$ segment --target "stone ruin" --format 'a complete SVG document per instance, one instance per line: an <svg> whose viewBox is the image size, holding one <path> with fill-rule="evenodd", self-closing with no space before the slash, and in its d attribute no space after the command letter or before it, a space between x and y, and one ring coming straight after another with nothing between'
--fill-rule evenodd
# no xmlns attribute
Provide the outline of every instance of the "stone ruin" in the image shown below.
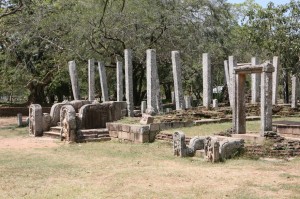
<svg viewBox="0 0 300 199"><path fill-rule="evenodd" d="M174 155L182 157L190 157L194 156L198 154L199 156L204 158L208 161L213 162L217 162L232 158L238 155L243 151L244 147L244 139L239 139L226 137L208 136L209 137L201 136L193 137L189 142L189 144L187 145L184 132L178 131L173 134L173 149Z"/></svg>
<svg viewBox="0 0 300 199"><path fill-rule="evenodd" d="M42 107L38 104L34 104L30 105L29 126L29 134L35 136L41 136L45 135L54 137L58 137L62 140L71 142L94 141L98 141L110 139L108 132L106 128L106 123L118 120L125 116L126 112L126 102L117 102L93 103L86 101L75 100L75 101L54 104L51 108L50 114L42 113Z"/></svg>

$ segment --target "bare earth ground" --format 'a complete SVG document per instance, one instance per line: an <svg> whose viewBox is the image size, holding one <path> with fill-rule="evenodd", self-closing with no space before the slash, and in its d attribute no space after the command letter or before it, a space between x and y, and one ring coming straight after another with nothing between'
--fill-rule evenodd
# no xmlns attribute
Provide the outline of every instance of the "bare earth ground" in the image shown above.
<svg viewBox="0 0 300 199"><path fill-rule="evenodd" d="M197 158L182 158L174 157L172 153L172 146L164 142L156 142L148 144L135 144L112 141L99 143L65 144L49 139L34 138L28 137L27 128L15 128L15 118L0 118L0 198L300 198L300 159L296 158L290 161L272 159L256 160L241 158L228 160L224 163L212 164ZM211 124L217 127L218 124Z"/></svg>

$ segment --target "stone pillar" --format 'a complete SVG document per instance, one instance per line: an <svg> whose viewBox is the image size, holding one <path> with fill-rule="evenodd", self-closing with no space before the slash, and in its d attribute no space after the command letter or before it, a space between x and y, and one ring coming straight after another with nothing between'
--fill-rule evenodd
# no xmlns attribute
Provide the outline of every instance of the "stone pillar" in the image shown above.
<svg viewBox="0 0 300 199"><path fill-rule="evenodd" d="M231 78L229 78L233 75L230 75L228 63L228 60L225 60L224 63L224 67L226 82L227 85L229 98L230 106L232 106L232 95L231 82Z"/></svg>
<svg viewBox="0 0 300 199"><path fill-rule="evenodd" d="M89 59L88 62L88 77L89 91L88 100L90 101L94 101L95 99L95 63L94 59Z"/></svg>
<svg viewBox="0 0 300 199"><path fill-rule="evenodd" d="M171 92L172 104L175 104L175 92L173 91Z"/></svg>
<svg viewBox="0 0 300 199"><path fill-rule="evenodd" d="M134 116L133 112L134 108L133 95L133 79L132 75L133 70L132 63L132 50L130 49L125 49L124 51L125 69L125 81L126 97L128 113L129 118Z"/></svg>
<svg viewBox="0 0 300 199"><path fill-rule="evenodd" d="M263 69L261 76L261 136L264 136L264 132L267 131L272 131L272 79L273 75L272 72L274 72L274 68L271 63L266 63Z"/></svg>
<svg viewBox="0 0 300 199"><path fill-rule="evenodd" d="M204 107L209 108L211 102L212 96L212 89L211 68L211 64L210 57L208 53L204 53L202 57L203 67L203 106L206 106Z"/></svg>
<svg viewBox="0 0 300 199"><path fill-rule="evenodd" d="M17 125L18 127L22 127L23 126L22 115L23 114L19 113L17 115Z"/></svg>
<svg viewBox="0 0 300 199"><path fill-rule="evenodd" d="M257 104L260 100L260 88L261 78L261 74L256 73L252 73L254 74L251 74L251 103L253 104ZM259 64L258 59L256 57L252 57L251 60L251 65L254 66Z"/></svg>
<svg viewBox="0 0 300 199"><path fill-rule="evenodd" d="M141 104L141 112L142 114L146 112L147 106L147 102L146 101L142 101Z"/></svg>
<svg viewBox="0 0 300 199"><path fill-rule="evenodd" d="M118 61L117 62L117 101L123 101L123 68L122 64L123 66L122 62Z"/></svg>
<svg viewBox="0 0 300 199"><path fill-rule="evenodd" d="M292 89L291 108L297 108L298 91L298 79L294 74L292 77Z"/></svg>
<svg viewBox="0 0 300 199"><path fill-rule="evenodd" d="M147 58L146 62L147 72L147 113L155 114L159 112L160 110L160 90L158 77L156 61L156 51L153 49L148 49L146 52Z"/></svg>
<svg viewBox="0 0 300 199"><path fill-rule="evenodd" d="M184 96L185 103L185 107L186 109L190 109L192 107L191 104L191 97L189 96Z"/></svg>
<svg viewBox="0 0 300 199"><path fill-rule="evenodd" d="M213 99L213 108L218 108L218 100L217 99Z"/></svg>
<svg viewBox="0 0 300 199"><path fill-rule="evenodd" d="M236 118L236 133L239 134L245 134L246 132L246 121L245 102L245 90L246 74L237 74L236 77Z"/></svg>
<svg viewBox="0 0 300 199"><path fill-rule="evenodd" d="M69 71L72 87L73 94L74 100L80 100L80 92L78 80L78 76L76 68L76 64L75 61L69 61L68 63L69 67Z"/></svg>
<svg viewBox="0 0 300 199"><path fill-rule="evenodd" d="M104 102L109 101L108 93L107 80L106 75L105 64L102 62L98 61L98 67L100 79L100 83L102 95L102 101Z"/></svg>
<svg viewBox="0 0 300 199"><path fill-rule="evenodd" d="M279 70L279 60L278 56L274 56L273 59L273 63L272 61L274 68L274 70L272 78L273 78L272 89L272 104L275 105L277 104L278 92L278 84L279 74L278 76Z"/></svg>
<svg viewBox="0 0 300 199"><path fill-rule="evenodd" d="M184 101L182 85L181 73L181 69L180 56L179 51L172 51L172 64L173 72L174 86L175 100L176 106L176 110L180 110L185 109L185 105Z"/></svg>
<svg viewBox="0 0 300 199"><path fill-rule="evenodd" d="M236 98L237 97L236 94L237 93L236 86L236 74L234 72L234 68L235 68L237 64L235 58L234 60L234 56L229 56L228 62L229 66L230 86L231 88L232 101L231 105L232 111L233 129L233 132L236 133L237 133L236 128L237 124L237 120L236 115L237 117L236 102L237 101Z"/></svg>

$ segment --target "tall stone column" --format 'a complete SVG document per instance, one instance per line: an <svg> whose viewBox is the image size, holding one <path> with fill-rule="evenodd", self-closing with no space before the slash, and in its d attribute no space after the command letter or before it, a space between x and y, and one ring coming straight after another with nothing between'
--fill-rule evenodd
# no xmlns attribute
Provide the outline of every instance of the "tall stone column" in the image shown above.
<svg viewBox="0 0 300 199"><path fill-rule="evenodd" d="M212 95L212 86L211 69L211 64L210 57L208 53L204 53L202 57L203 67L203 106L206 106L204 107L209 108L211 103Z"/></svg>
<svg viewBox="0 0 300 199"><path fill-rule="evenodd" d="M229 98L230 106L232 106L232 93L231 84L231 80L230 76L233 76L231 75L230 75L229 71L228 60L225 60L224 63L224 67L226 82L227 85Z"/></svg>
<svg viewBox="0 0 300 199"><path fill-rule="evenodd" d="M98 67L100 79L100 83L102 95L102 98L103 102L109 101L108 93L107 80L106 75L105 64L103 62L99 61L98 61Z"/></svg>
<svg viewBox="0 0 300 199"><path fill-rule="evenodd" d="M133 95L133 76L132 71L133 73L132 60L132 50L130 49L125 49L124 51L125 69L125 81L126 97L128 113L129 118L134 116L133 112L134 108Z"/></svg>
<svg viewBox="0 0 300 199"><path fill-rule="evenodd" d="M80 92L78 80L78 76L76 68L76 64L75 61L69 61L68 63L69 67L69 71L72 87L73 94L74 100L79 100L80 98Z"/></svg>
<svg viewBox="0 0 300 199"><path fill-rule="evenodd" d="M272 80L274 68L271 63L266 63L263 69L261 76L261 136L264 136L264 132L267 131L272 131Z"/></svg>
<svg viewBox="0 0 300 199"><path fill-rule="evenodd" d="M147 79L147 113L155 114L159 112L160 102L160 90L158 77L156 59L156 51L153 49L148 49L146 52L147 57L146 59Z"/></svg>
<svg viewBox="0 0 300 199"><path fill-rule="evenodd" d="M123 101L123 66L122 62L118 61L117 62L116 66L117 64L117 101Z"/></svg>
<svg viewBox="0 0 300 199"><path fill-rule="evenodd" d="M291 107L293 108L297 108L298 90L299 88L297 87L299 86L298 83L298 79L294 74L292 77L292 90Z"/></svg>
<svg viewBox="0 0 300 199"><path fill-rule="evenodd" d="M279 60L278 56L274 56L273 59L273 63L272 61L274 68L274 70L272 78L273 78L272 89L272 104L275 105L277 104L278 92L278 84L279 74L278 76L279 72Z"/></svg>
<svg viewBox="0 0 300 199"><path fill-rule="evenodd" d="M95 63L94 59L89 59L88 62L88 79L89 93L88 97L89 101L94 101L95 99Z"/></svg>
<svg viewBox="0 0 300 199"><path fill-rule="evenodd" d="M236 101L237 95L236 97L237 89L236 83L237 85L236 79L236 75L234 69L237 65L236 60L235 61L234 56L229 56L228 62L229 66L229 73L231 89L232 101L231 105L232 111L233 130L234 133L237 133L237 128L236 130L237 122L237 112L236 108L237 106Z"/></svg>
<svg viewBox="0 0 300 199"><path fill-rule="evenodd" d="M246 74L237 74L236 77L236 118L236 133L241 134L245 134L246 132L246 121L245 102L245 90Z"/></svg>
<svg viewBox="0 0 300 199"><path fill-rule="evenodd" d="M261 78L261 74L256 73L252 73L254 74L251 74L251 103L253 104L257 104L260 100L260 88ZM251 60L251 65L254 66L259 64L258 58L254 57L252 57Z"/></svg>
<svg viewBox="0 0 300 199"><path fill-rule="evenodd" d="M181 69L180 56L179 51L172 51L172 66L173 72L174 88L175 98L176 110L180 110L185 109L184 97L183 93L182 84L181 73Z"/></svg>

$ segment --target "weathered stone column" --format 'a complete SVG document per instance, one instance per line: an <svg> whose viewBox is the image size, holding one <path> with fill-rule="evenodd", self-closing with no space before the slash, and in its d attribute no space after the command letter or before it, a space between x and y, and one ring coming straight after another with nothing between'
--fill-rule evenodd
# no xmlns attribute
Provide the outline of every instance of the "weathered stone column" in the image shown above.
<svg viewBox="0 0 300 199"><path fill-rule="evenodd" d="M190 109L192 107L191 104L191 97L189 96L184 96L185 103L185 107L186 109Z"/></svg>
<svg viewBox="0 0 300 199"><path fill-rule="evenodd" d="M152 114L156 114L159 112L160 100L160 90L158 77L156 61L156 51L153 49L148 49L146 52L147 58L146 62L147 72L147 111L145 112Z"/></svg>
<svg viewBox="0 0 300 199"><path fill-rule="evenodd" d="M260 100L260 88L261 78L261 74L256 73L252 73L254 74L251 74L251 103L253 104L257 104ZM259 62L257 58L256 57L252 57L251 60L251 65L254 66L259 64Z"/></svg>
<svg viewBox="0 0 300 199"><path fill-rule="evenodd" d="M117 62L116 66L117 64L117 101L123 101L123 66L122 62L118 61Z"/></svg>
<svg viewBox="0 0 300 199"><path fill-rule="evenodd" d="M204 53L202 57L203 67L203 106L206 106L204 107L209 108L211 103L212 95L212 89L211 68L211 64L210 57L208 53Z"/></svg>
<svg viewBox="0 0 300 199"><path fill-rule="evenodd" d="M98 61L98 67L100 79L100 83L102 95L102 98L103 102L109 101L108 93L107 80L106 75L105 64L103 62L99 61Z"/></svg>
<svg viewBox="0 0 300 199"><path fill-rule="evenodd" d="M175 92L173 91L171 92L172 104L175 104Z"/></svg>
<svg viewBox="0 0 300 199"><path fill-rule="evenodd" d="M135 116L134 115L133 112L134 108L133 95L133 78L132 69L133 71L132 62L132 50L130 49L126 49L124 50L125 68L125 82L126 96L128 116L131 117Z"/></svg>
<svg viewBox="0 0 300 199"><path fill-rule="evenodd" d="M274 72L274 67L269 63L265 63L263 69L261 76L261 136L264 136L264 132L268 131L272 131L272 76L273 76L272 72Z"/></svg>
<svg viewBox="0 0 300 199"><path fill-rule="evenodd" d="M218 108L218 100L217 99L213 99L213 108Z"/></svg>
<svg viewBox="0 0 300 199"><path fill-rule="evenodd" d="M246 121L245 102L245 90L246 74L237 74L236 77L236 118L236 133L239 134L245 134L246 132Z"/></svg>
<svg viewBox="0 0 300 199"><path fill-rule="evenodd" d="M176 110L180 110L185 109L185 105L184 101L182 85L181 73L181 69L180 56L179 51L172 51L172 64L173 72L174 86L175 100L176 106Z"/></svg>
<svg viewBox="0 0 300 199"><path fill-rule="evenodd" d="M232 106L232 96L231 81L231 76L233 75L230 75L228 63L228 60L225 60L224 63L224 67L226 82L228 90L229 100L231 108Z"/></svg>
<svg viewBox="0 0 300 199"><path fill-rule="evenodd" d="M279 70L279 60L278 56L274 56L273 58L273 62L272 63L274 67L274 70L272 78L273 78L272 89L272 104L275 105L277 104L278 92Z"/></svg>
<svg viewBox="0 0 300 199"><path fill-rule="evenodd" d="M292 77L292 89L291 108L297 108L298 91L299 88L297 87L299 86L298 83L298 79L294 74Z"/></svg>
<svg viewBox="0 0 300 199"><path fill-rule="evenodd" d="M229 56L228 62L229 66L229 73L231 89L232 101L231 105L232 111L233 128L233 132L236 133L237 133L237 128L236 130L237 122L237 112L236 108L237 106L236 101L237 96L236 95L237 91L236 80L236 75L234 71L234 69L237 65L236 60L235 61L234 56Z"/></svg>
<svg viewBox="0 0 300 199"><path fill-rule="evenodd" d="M73 94L74 100L79 100L80 98L80 92L78 80L78 76L76 68L76 64L75 61L69 61L68 63L69 67L69 71L72 87Z"/></svg>
<svg viewBox="0 0 300 199"><path fill-rule="evenodd" d="M88 97L89 101L94 101L95 99L95 63L94 59L89 59L88 62L88 77L89 91L89 95Z"/></svg>
<svg viewBox="0 0 300 199"><path fill-rule="evenodd" d="M141 112L142 114L146 112L147 106L147 102L146 101L142 101L141 104Z"/></svg>
<svg viewBox="0 0 300 199"><path fill-rule="evenodd" d="M18 113L17 116L17 125L18 127L22 127L23 125L22 117L22 113Z"/></svg>

